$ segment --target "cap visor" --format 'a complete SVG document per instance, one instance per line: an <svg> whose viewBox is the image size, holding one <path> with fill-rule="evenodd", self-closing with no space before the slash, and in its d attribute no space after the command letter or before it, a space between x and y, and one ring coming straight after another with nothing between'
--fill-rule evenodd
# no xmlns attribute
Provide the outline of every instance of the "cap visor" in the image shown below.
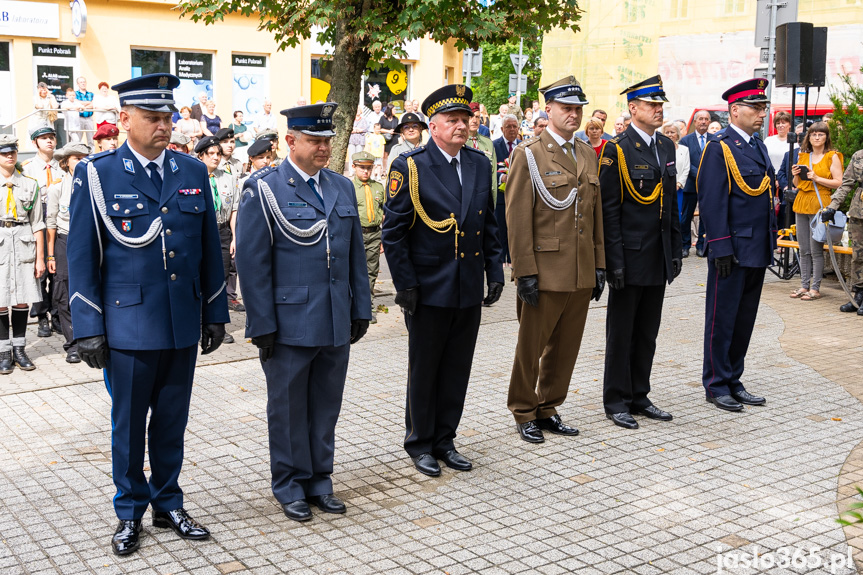
<svg viewBox="0 0 863 575"><path fill-rule="evenodd" d="M663 96L653 95L655 96L647 96L636 98L635 99L647 102L668 102L667 98Z"/></svg>
<svg viewBox="0 0 863 575"><path fill-rule="evenodd" d="M563 104L585 105L589 103L586 99L582 98L577 95L573 95L557 98L555 98L551 101Z"/></svg>
<svg viewBox="0 0 863 575"><path fill-rule="evenodd" d="M313 130L299 130L304 134L311 135L309 136L331 137L335 137L335 131L331 130L311 131Z"/></svg>
<svg viewBox="0 0 863 575"><path fill-rule="evenodd" d="M155 112L178 112L179 110L172 104L167 104L159 106L137 105L134 106L142 109Z"/></svg>
<svg viewBox="0 0 863 575"><path fill-rule="evenodd" d="M3 146L1 147L0 148L0 153L2 153L17 152L18 150L17 146Z"/></svg>

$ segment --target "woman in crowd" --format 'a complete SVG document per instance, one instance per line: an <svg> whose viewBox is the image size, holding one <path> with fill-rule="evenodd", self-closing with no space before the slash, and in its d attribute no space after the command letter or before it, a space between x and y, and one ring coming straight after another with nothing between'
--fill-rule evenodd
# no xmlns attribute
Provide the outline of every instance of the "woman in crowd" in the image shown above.
<svg viewBox="0 0 863 575"><path fill-rule="evenodd" d="M86 143L70 143L55 152L54 156L64 173L60 184L49 188L45 218L47 230L47 250L48 256L47 271L54 274L52 297L60 319L60 324L65 340L63 347L67 354L66 359L67 363L79 363L81 359L78 354L76 342L73 335L68 286L68 262L66 253L70 216L69 208L73 187L73 177L75 166L90 153Z"/></svg>
<svg viewBox="0 0 863 575"><path fill-rule="evenodd" d="M28 126L43 122L46 122L56 129L55 122L58 116L58 110L60 107L54 95L50 93L46 82L39 82L37 86L37 92L34 96L34 108L41 111L30 118Z"/></svg>
<svg viewBox="0 0 863 575"><path fill-rule="evenodd" d="M120 109L119 99L114 95L109 92L109 85L104 81L99 83L98 88L98 92L94 94L93 101L94 115L94 119L97 129L104 124L108 124L117 125Z"/></svg>
<svg viewBox="0 0 863 575"><path fill-rule="evenodd" d="M791 117L789 113L780 110L774 117L773 124L777 134L765 138L764 142L767 148L770 160L775 171L779 171L783 159L785 155L789 150L789 145L786 140L788 134L791 128ZM797 144L793 145L796 149Z"/></svg>
<svg viewBox="0 0 863 575"><path fill-rule="evenodd" d="M690 158L689 149L685 146L680 146L679 143L681 136L681 132L679 126L676 122L668 122L663 127L663 134L669 138L674 142L676 151L675 162L677 172L676 183L678 199L678 206L683 204L682 190L686 183L690 169Z"/></svg>
<svg viewBox="0 0 863 575"><path fill-rule="evenodd" d="M205 106L206 110L202 111L202 116L200 122L201 131L207 136L214 136L221 128L221 119L215 112L215 100L208 100Z"/></svg>
<svg viewBox="0 0 863 575"><path fill-rule="evenodd" d="M402 153L412 150L421 144L422 136L422 131L428 129L428 125L416 113L406 113L401 116L400 122L395 131L397 135L401 135L399 143L393 149L389 157L388 164L384 165L388 174L392 161Z"/></svg>
<svg viewBox="0 0 863 575"><path fill-rule="evenodd" d="M202 127L202 123L191 118L191 109L187 106L183 106L180 111L181 117L176 123L175 130L189 138L194 144L203 134Z"/></svg>
<svg viewBox="0 0 863 575"><path fill-rule="evenodd" d="M384 112L380 119L381 131L386 141L384 148L384 152L382 160L382 166L388 165L388 158L391 151L398 142L398 138L395 131L399 124L399 120L393 115L394 107L391 102L384 108Z"/></svg>
<svg viewBox="0 0 863 575"><path fill-rule="evenodd" d="M529 139L533 137L533 112L531 108L529 108L524 111L524 118L520 124L520 129L521 139Z"/></svg>
<svg viewBox="0 0 863 575"><path fill-rule="evenodd" d="M480 103L480 125L484 126L490 129L490 117L484 104Z"/></svg>
<svg viewBox="0 0 863 575"><path fill-rule="evenodd" d="M793 184L799 190L793 205L795 214L801 276L801 287L792 293L790 297L808 301L821 299L820 287L824 264L823 243L812 240L810 222L815 220L817 226L822 224L816 215L822 207L830 205L832 192L842 184L843 170L843 156L832 147L827 123L817 122L808 129L801 145L797 164L792 166Z"/></svg>
<svg viewBox="0 0 863 575"><path fill-rule="evenodd" d="M78 142L83 140L87 137L81 129L81 124L80 113L84 108L83 104L77 100L77 97L74 89L70 87L66 91L66 98L60 106L63 111L65 129L67 142Z"/></svg>
<svg viewBox="0 0 863 575"><path fill-rule="evenodd" d="M250 131L248 131L247 127L244 123L244 115L242 111L238 110L233 113L233 121L229 126L230 129L234 131L236 148L242 148L248 146L254 139Z"/></svg>
<svg viewBox="0 0 863 575"><path fill-rule="evenodd" d="M598 120L594 118L589 118L585 126L585 133L588 138L588 142L595 151L598 159L601 154L605 144L605 140L602 139L603 131L603 124Z"/></svg>

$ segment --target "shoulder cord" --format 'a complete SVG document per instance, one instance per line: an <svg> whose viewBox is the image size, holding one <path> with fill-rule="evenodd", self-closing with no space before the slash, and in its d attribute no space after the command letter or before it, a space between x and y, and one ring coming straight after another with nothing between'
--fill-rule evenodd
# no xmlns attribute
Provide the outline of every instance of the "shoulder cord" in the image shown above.
<svg viewBox="0 0 863 575"><path fill-rule="evenodd" d="M420 217L421 221L434 231L438 233L445 233L454 228L455 238L455 257L457 260L458 254L458 244L459 230L457 221L454 213L451 213L449 218L439 221L432 220L427 214L420 202L419 191L418 173L414 159L411 157L407 157L407 162L409 173L409 188L411 200L416 214Z"/></svg>
<svg viewBox="0 0 863 575"><path fill-rule="evenodd" d="M268 207L279 230L291 242L301 246L311 246L319 243L323 237L326 241L327 264L329 269L330 263L330 249L328 232L328 226L326 218L317 221L310 227L306 229L296 227L287 220L279 207L276 199L269 185L262 179L258 179L258 188L261 199L262 208ZM310 238L317 233L317 238L307 242L298 241L291 235L303 238Z"/></svg>
<svg viewBox="0 0 863 575"><path fill-rule="evenodd" d="M87 169L90 188L91 203L95 216L97 211L110 235L119 243L129 248L138 248L146 246L153 242L161 232L164 249L164 235L161 217L157 217L152 221L148 230L140 237L126 237L117 229L112 220L108 215L100 178L93 163L88 163Z"/></svg>
<svg viewBox="0 0 863 575"><path fill-rule="evenodd" d="M568 209L574 202L577 202L578 195L578 191L577 187L572 188L568 196L563 200L557 200L547 189L543 183L533 154L529 147L525 146L524 150L532 182L535 190L537 194L547 206L554 210L560 211Z"/></svg>
<svg viewBox="0 0 863 575"><path fill-rule="evenodd" d="M617 145L617 152L620 174L623 182L631 197L639 203L644 205L648 205L656 201L657 197L660 199L660 216L663 212L663 192L662 177L660 173L659 181L649 196L642 195L637 192L630 177L624 154L620 145Z"/></svg>
<svg viewBox="0 0 863 575"><path fill-rule="evenodd" d="M754 197L759 196L770 189L770 177L766 172L758 188L753 188L746 184L734 158L729 146L724 141L720 141L725 159L727 169L733 178L738 187L747 194ZM770 196L772 201L772 190Z"/></svg>

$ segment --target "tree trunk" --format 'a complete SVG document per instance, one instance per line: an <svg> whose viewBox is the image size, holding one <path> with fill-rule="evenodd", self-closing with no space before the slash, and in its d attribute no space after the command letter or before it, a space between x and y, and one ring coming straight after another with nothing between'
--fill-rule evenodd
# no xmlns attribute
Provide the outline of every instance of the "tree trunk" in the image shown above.
<svg viewBox="0 0 863 575"><path fill-rule="evenodd" d="M336 34L333 58L333 79L328 100L340 104L334 115L336 134L333 140L333 146L330 169L343 174L349 141L355 117L360 101L360 90L362 77L369 60L368 50L354 37L348 20L340 20L335 23Z"/></svg>

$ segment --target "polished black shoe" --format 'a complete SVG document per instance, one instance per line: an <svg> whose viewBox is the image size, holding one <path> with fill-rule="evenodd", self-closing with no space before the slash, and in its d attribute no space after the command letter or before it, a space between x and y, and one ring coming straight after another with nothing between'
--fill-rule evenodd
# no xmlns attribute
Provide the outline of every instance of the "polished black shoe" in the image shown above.
<svg viewBox="0 0 863 575"><path fill-rule="evenodd" d="M290 503L282 504L283 511L286 517L294 521L303 522L310 520L312 517L312 513L307 502L304 500L297 500Z"/></svg>
<svg viewBox="0 0 863 575"><path fill-rule="evenodd" d="M580 433L578 429L567 425L563 423L559 415L556 414L548 418L540 419L535 420L537 425L541 430L549 431L554 434L569 436L576 436Z"/></svg>
<svg viewBox="0 0 863 575"><path fill-rule="evenodd" d="M27 371L35 370L36 366L32 362L27 355L24 346L13 346L13 351L12 353L15 364L22 370Z"/></svg>
<svg viewBox="0 0 863 575"><path fill-rule="evenodd" d="M708 396L706 399L708 403L712 403L718 408L726 411L737 412L741 411L745 408L730 395L721 395L712 398Z"/></svg>
<svg viewBox="0 0 863 575"><path fill-rule="evenodd" d="M322 511L334 514L344 514L346 511L346 506L340 499L333 494L325 494L323 495L307 497L307 502L312 503Z"/></svg>
<svg viewBox="0 0 863 575"><path fill-rule="evenodd" d="M37 332L38 337L51 337L52 333L51 327L47 316L39 317Z"/></svg>
<svg viewBox="0 0 863 575"><path fill-rule="evenodd" d="M187 513L183 507L169 512L153 512L153 526L161 528L172 528L182 539L201 540L208 539L210 535L209 530L202 526Z"/></svg>
<svg viewBox="0 0 863 575"><path fill-rule="evenodd" d="M69 352L68 351L66 358L66 362L72 364L79 363L82 361L80 357L77 352L73 351Z"/></svg>
<svg viewBox="0 0 863 575"><path fill-rule="evenodd" d="M14 364L11 351L4 352L0 352L0 374L4 375L13 373L14 368Z"/></svg>
<svg viewBox="0 0 863 575"><path fill-rule="evenodd" d="M683 249L681 257L684 258L688 258L690 254L690 250L688 249Z"/></svg>
<svg viewBox="0 0 863 575"><path fill-rule="evenodd" d="M766 404L766 398L755 396L744 390L737 392L732 392L731 396L738 402L745 405L749 405L758 406Z"/></svg>
<svg viewBox="0 0 863 575"><path fill-rule="evenodd" d="M425 475L435 477L441 475L441 469L436 459L429 453L425 453L411 459L412 460L416 469Z"/></svg>
<svg viewBox="0 0 863 575"><path fill-rule="evenodd" d="M437 458L443 461L446 466L452 469L463 471L468 471L472 469L472 463L468 460L456 450L454 449L436 455Z"/></svg>
<svg viewBox="0 0 863 575"><path fill-rule="evenodd" d="M696 252L696 256L701 258L705 257L705 253L703 249L697 249Z"/></svg>
<svg viewBox="0 0 863 575"><path fill-rule="evenodd" d="M226 344L230 344L235 343L235 341L231 334L227 333L225 333L222 343Z"/></svg>
<svg viewBox="0 0 863 575"><path fill-rule="evenodd" d="M859 316L863 316L863 305L861 305L857 310L857 315Z"/></svg>
<svg viewBox="0 0 863 575"><path fill-rule="evenodd" d="M544 442L544 435L538 426L536 421L529 421L529 422L517 424L517 429L521 438L525 441L532 443L540 443Z"/></svg>
<svg viewBox="0 0 863 575"><path fill-rule="evenodd" d="M858 310L863 309L863 289L854 293L854 301L857 305L856 307L851 301L847 302L838 308L842 312L851 313L858 312Z"/></svg>
<svg viewBox="0 0 863 575"><path fill-rule="evenodd" d="M142 521L140 520L120 520L111 542L113 553L119 556L128 555L136 551L140 546L140 534L142 530Z"/></svg>
<svg viewBox="0 0 863 575"><path fill-rule="evenodd" d="M620 412L622 413L606 414L607 418L613 421L614 424L620 427L628 429L638 429L639 427L637 422L630 413L626 412Z"/></svg>
<svg viewBox="0 0 863 575"><path fill-rule="evenodd" d="M236 299L231 299L228 304L229 310L237 312L245 312L245 306Z"/></svg>
<svg viewBox="0 0 863 575"><path fill-rule="evenodd" d="M653 405L651 405L643 409L631 411L633 415L643 415L651 419L662 421L670 421L674 418L671 414L660 409Z"/></svg>
<svg viewBox="0 0 863 575"><path fill-rule="evenodd" d="M60 322L59 317L55 316L52 316L51 321L51 326L52 332L58 334L62 334L62 330Z"/></svg>

